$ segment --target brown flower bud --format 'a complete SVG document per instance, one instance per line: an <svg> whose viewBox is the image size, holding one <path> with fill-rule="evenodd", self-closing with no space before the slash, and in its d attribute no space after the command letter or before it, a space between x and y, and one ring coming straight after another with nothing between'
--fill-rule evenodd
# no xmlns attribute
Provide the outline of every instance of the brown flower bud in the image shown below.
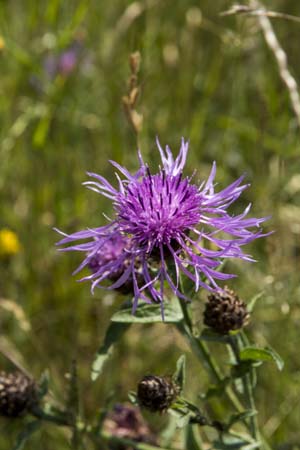
<svg viewBox="0 0 300 450"><path fill-rule="evenodd" d="M35 403L37 403L38 394L38 389L35 381L31 379L27 376L20 372L8 373L2 371L0 374L0 415L8 417L18 417L26 414Z"/></svg>
<svg viewBox="0 0 300 450"><path fill-rule="evenodd" d="M176 398L179 393L179 387L173 383L169 377L164 377L149 375L143 378L138 384L137 397L140 406L145 408L153 412L165 412L171 405Z"/></svg>
<svg viewBox="0 0 300 450"><path fill-rule="evenodd" d="M240 329L248 324L250 316L247 310L246 304L241 300L239 299L238 295L227 287L225 287L223 292L214 293L208 296L208 301L206 304L204 314L204 324L220 334L225 335L232 331Z"/></svg>

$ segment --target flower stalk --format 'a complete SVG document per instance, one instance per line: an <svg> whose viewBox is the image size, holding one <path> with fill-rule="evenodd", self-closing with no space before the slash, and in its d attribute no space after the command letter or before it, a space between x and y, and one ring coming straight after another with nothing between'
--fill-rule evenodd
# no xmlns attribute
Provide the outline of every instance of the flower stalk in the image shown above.
<svg viewBox="0 0 300 450"><path fill-rule="evenodd" d="M249 373L244 374L241 378L243 387L243 391L245 398L246 408L255 412L254 414L249 417L249 430L254 440L258 442L260 441L260 435L257 418L256 409L253 390L253 385L252 381L254 368L252 366ZM233 354L237 365L241 363L240 355L240 351L245 347L244 343L247 338L244 332L240 332L239 334L230 335L228 341Z"/></svg>
<svg viewBox="0 0 300 450"><path fill-rule="evenodd" d="M181 322L177 324L177 328L180 333L188 340L193 351L197 358L206 369L212 378L213 382L220 384L224 379L221 370L209 351L208 346L200 339L194 336L193 332L192 323L189 314L187 305L185 301L179 300L183 313L186 322ZM228 400L237 412L242 412L244 408L230 386L225 386L224 392Z"/></svg>

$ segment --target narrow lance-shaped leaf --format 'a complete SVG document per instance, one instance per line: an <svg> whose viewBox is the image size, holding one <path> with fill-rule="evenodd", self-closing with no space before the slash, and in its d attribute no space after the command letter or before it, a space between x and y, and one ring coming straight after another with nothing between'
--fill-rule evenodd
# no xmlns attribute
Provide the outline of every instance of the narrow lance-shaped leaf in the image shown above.
<svg viewBox="0 0 300 450"><path fill-rule="evenodd" d="M97 353L94 361L92 366L92 370L91 377L94 382L101 373L103 369L104 364L111 354L113 349L114 344L120 339L122 335L126 332L130 325L130 323L125 323L111 322L106 332L103 344L102 344Z"/></svg>
<svg viewBox="0 0 300 450"><path fill-rule="evenodd" d="M39 420L35 420L30 422L29 422L19 434L16 441L15 445L14 445L12 450L22 450L32 434L39 430L41 426L41 421Z"/></svg>
<svg viewBox="0 0 300 450"><path fill-rule="evenodd" d="M188 450L203 450L203 448L199 432L198 427L197 425L192 425L188 424L184 430L184 448Z"/></svg>
<svg viewBox="0 0 300 450"><path fill-rule="evenodd" d="M228 430L236 423L244 420L257 414L257 412L256 410L248 409L250 410L246 410L240 413L233 414L230 418L226 426L227 431Z"/></svg>
<svg viewBox="0 0 300 450"><path fill-rule="evenodd" d="M252 450L257 449L261 447L261 443L259 442L255 442L249 443L248 441L241 439L236 438L236 440L232 439L232 442L216 441L213 442L213 449L216 450L240 450L238 449L245 450Z"/></svg>
<svg viewBox="0 0 300 450"><path fill-rule="evenodd" d="M252 297L248 304L247 305L247 310L250 314L253 311L257 301L263 296L264 292L259 292L259 293Z"/></svg>
<svg viewBox="0 0 300 450"><path fill-rule="evenodd" d="M176 370L173 375L172 378L173 382L180 387L180 391L182 391L184 387L185 381L185 370L186 360L185 355L182 355L178 360L176 364Z"/></svg>
<svg viewBox="0 0 300 450"><path fill-rule="evenodd" d="M224 433L222 436L222 440L215 440L213 443L213 449L218 450L236 450L240 449L245 450L250 450L262 447L261 446L261 442L255 441L251 438L245 435L241 436Z"/></svg>
<svg viewBox="0 0 300 450"><path fill-rule="evenodd" d="M243 361L247 360L260 361L271 361L275 362L279 370L283 370L284 362L278 353L270 347L260 348L253 346L248 346L250 347L246 347L240 351L240 359Z"/></svg>
<svg viewBox="0 0 300 450"><path fill-rule="evenodd" d="M48 393L49 385L49 371L47 370L45 370L42 374L38 382L38 394L40 399L41 399Z"/></svg>
<svg viewBox="0 0 300 450"><path fill-rule="evenodd" d="M169 416L169 421L166 427L160 434L160 444L167 447L170 446L173 441L177 428L177 418L173 416Z"/></svg>

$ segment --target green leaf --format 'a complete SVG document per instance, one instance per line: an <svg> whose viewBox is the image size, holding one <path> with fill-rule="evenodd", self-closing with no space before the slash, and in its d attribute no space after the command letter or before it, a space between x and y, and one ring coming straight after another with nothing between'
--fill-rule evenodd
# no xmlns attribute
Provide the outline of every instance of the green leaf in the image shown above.
<svg viewBox="0 0 300 450"><path fill-rule="evenodd" d="M185 355L182 355L177 361L176 366L176 370L173 375L172 378L173 382L179 386L181 391L183 390L185 382L185 372L186 360Z"/></svg>
<svg viewBox="0 0 300 450"><path fill-rule="evenodd" d="M264 291L260 292L251 298L251 299L247 305L247 310L250 314L253 311L257 301L263 296L264 292L262 292Z"/></svg>
<svg viewBox="0 0 300 450"><path fill-rule="evenodd" d="M41 421L39 420L35 420L30 422L29 422L19 434L15 443L12 450L21 450L25 447L24 446L33 433L34 433L40 429L41 425Z"/></svg>
<svg viewBox="0 0 300 450"><path fill-rule="evenodd" d="M101 373L103 369L104 365L106 361L110 356L113 350L114 345L127 330L131 323L124 323L112 322L107 329L103 344L102 344L97 353L94 361L92 366L91 377L94 382Z"/></svg>
<svg viewBox="0 0 300 450"><path fill-rule="evenodd" d="M138 403L137 397L137 393L133 391L129 391L128 396L129 399L132 404L137 405Z"/></svg>
<svg viewBox="0 0 300 450"><path fill-rule="evenodd" d="M214 441L213 444L213 449L218 450L240 450L238 449L246 450L250 450L258 448L262 445L258 442L250 442L245 439L239 437L233 436L230 435L226 436L223 435L223 437L222 441Z"/></svg>
<svg viewBox="0 0 300 450"><path fill-rule="evenodd" d="M170 410L169 408L169 413L176 417L177 417L177 427L182 428L192 421L199 424L203 425L207 424L207 419L203 415L197 406L193 404L185 399L181 397L177 397L176 401L172 404Z"/></svg>
<svg viewBox="0 0 300 450"><path fill-rule="evenodd" d="M184 436L184 448L188 450L203 450L203 448L198 428L198 426L188 424L185 429Z"/></svg>
<svg viewBox="0 0 300 450"><path fill-rule="evenodd" d="M248 409L250 410L246 410L240 413L232 414L228 422L227 426L227 430L228 430L236 423L244 420L257 414L257 412L256 410Z"/></svg>
<svg viewBox="0 0 300 450"><path fill-rule="evenodd" d="M235 379L240 378L246 375L251 373L253 367L257 367L261 365L263 361L252 360L248 359L243 361L242 361L232 367L230 376Z"/></svg>
<svg viewBox="0 0 300 450"><path fill-rule="evenodd" d="M258 361L271 361L275 362L279 370L283 370L284 362L280 356L276 351L269 347L261 348L250 346L251 347L246 347L240 351L240 359L243 361L249 360Z"/></svg>
<svg viewBox="0 0 300 450"><path fill-rule="evenodd" d="M169 411L170 414L176 417L176 424L177 428L182 428L186 426L190 421L190 420L194 415L191 411L187 410L179 410L171 408Z"/></svg>
<svg viewBox="0 0 300 450"><path fill-rule="evenodd" d="M162 322L162 317L161 308L160 304L143 304L138 307L134 315L132 313L132 309L130 308L123 309L114 314L111 319L112 322L133 324L136 323L158 323ZM164 323L177 323L183 320L183 314L177 302L173 302L164 304Z"/></svg>
<svg viewBox="0 0 300 450"><path fill-rule="evenodd" d="M49 386L49 371L47 370L45 370L42 374L38 382L38 395L41 400L48 392Z"/></svg>
<svg viewBox="0 0 300 450"><path fill-rule="evenodd" d="M177 428L177 422L176 417L170 415L169 420L169 421L167 425L164 430L160 433L160 443L163 447L167 447L170 446L173 441Z"/></svg>

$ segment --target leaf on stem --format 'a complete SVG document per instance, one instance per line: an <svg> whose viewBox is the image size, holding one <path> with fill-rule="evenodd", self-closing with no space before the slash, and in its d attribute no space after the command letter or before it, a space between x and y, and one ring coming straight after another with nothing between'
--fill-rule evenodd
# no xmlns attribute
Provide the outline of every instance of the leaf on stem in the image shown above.
<svg viewBox="0 0 300 450"><path fill-rule="evenodd" d="M31 436L31 435L37 431L38 431L41 426L41 421L39 420L35 420L26 424L22 431L19 434L15 443L12 450L22 450L24 447L26 443Z"/></svg>
<svg viewBox="0 0 300 450"><path fill-rule="evenodd" d="M46 369L42 374L38 382L38 393L39 399L41 399L48 393L49 385L49 378L50 378L48 369L47 371Z"/></svg>
<svg viewBox="0 0 300 450"><path fill-rule="evenodd" d="M248 409L250 410L246 410L240 413L232 414L226 426L227 431L228 430L236 423L244 420L257 414L257 412L256 410Z"/></svg>
<svg viewBox="0 0 300 450"><path fill-rule="evenodd" d="M166 447L170 446L173 441L177 428L177 424L176 417L172 416L170 418L169 416L169 421L166 427L160 434L160 443L163 447L165 446Z"/></svg>
<svg viewBox="0 0 300 450"><path fill-rule="evenodd" d="M125 323L111 322L106 332L105 338L103 343L99 349L92 365L91 375L92 381L95 381L101 373L103 369L104 365L106 361L110 356L112 352L114 344L120 339L122 335L126 332L130 325L130 323Z"/></svg>
<svg viewBox="0 0 300 450"><path fill-rule="evenodd" d="M185 377L185 373L186 361L185 355L182 355L177 361L176 366L176 370L173 375L172 378L173 382L180 387L180 391L182 391L184 387L186 375Z"/></svg>
<svg viewBox="0 0 300 450"><path fill-rule="evenodd" d="M251 299L247 305L247 311L250 313L252 313L256 304L257 301L263 296L264 292L260 292L251 298Z"/></svg>
<svg viewBox="0 0 300 450"><path fill-rule="evenodd" d="M250 347L246 347L240 351L240 359L243 361L251 360L254 361L271 361L275 362L279 370L282 370L284 365L284 361L276 351L270 347L260 348L253 346L248 346Z"/></svg>
<svg viewBox="0 0 300 450"><path fill-rule="evenodd" d="M190 423L193 423L201 425L208 425L207 419L203 415L197 406L188 401L181 397L178 397L176 401L172 404L169 410L170 413L177 418L177 427L180 428L186 427L185 426Z"/></svg>
<svg viewBox="0 0 300 450"><path fill-rule="evenodd" d="M132 404L137 405L138 405L137 394L137 393L133 391L129 391L128 396L129 399Z"/></svg>
<svg viewBox="0 0 300 450"><path fill-rule="evenodd" d="M192 425L188 424L184 431L184 448L190 450L203 450L203 448L198 428L196 425Z"/></svg>
<svg viewBox="0 0 300 450"><path fill-rule="evenodd" d="M218 450L236 450L240 449L245 450L250 450L258 448L262 445L258 442L250 442L240 437L230 435L226 436L223 435L223 437L222 441L214 441L213 444L213 449Z"/></svg>
<svg viewBox="0 0 300 450"><path fill-rule="evenodd" d="M169 410L170 414L176 417L176 422L177 428L182 428L186 426L190 421L190 420L193 416L193 413L190 411L186 409L178 409L174 407L175 408L171 407L173 408Z"/></svg>
<svg viewBox="0 0 300 450"><path fill-rule="evenodd" d="M136 323L161 323L162 321L161 304L144 304L139 306L134 315L132 313L132 308L122 309L116 313L112 316L111 321L117 323L129 323L127 324ZM177 302L173 302L171 303L165 303L164 308L164 323L177 323L183 320L183 314Z"/></svg>

